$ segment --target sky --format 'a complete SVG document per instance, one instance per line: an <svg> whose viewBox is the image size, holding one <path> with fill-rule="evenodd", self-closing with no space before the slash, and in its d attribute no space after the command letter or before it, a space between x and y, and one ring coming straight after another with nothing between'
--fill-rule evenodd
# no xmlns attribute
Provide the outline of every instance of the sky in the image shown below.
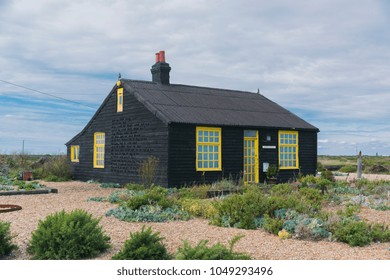
<svg viewBox="0 0 390 280"><path fill-rule="evenodd" d="M32 154L60 154L66 152L65 143L83 129L115 84L119 73L125 78L151 81L150 67L154 64L156 51L165 50L167 62L171 65L171 83L213 87L258 92L274 101L320 129L318 136L318 155L354 155L361 150L364 155L390 155L390 2L385 0L289 1L276 0L220 1L200 0L196 1L176 0L171 1L95 0L60 1L54 0L22 0L14 1L0 0L0 153L19 153L23 150Z"/></svg>

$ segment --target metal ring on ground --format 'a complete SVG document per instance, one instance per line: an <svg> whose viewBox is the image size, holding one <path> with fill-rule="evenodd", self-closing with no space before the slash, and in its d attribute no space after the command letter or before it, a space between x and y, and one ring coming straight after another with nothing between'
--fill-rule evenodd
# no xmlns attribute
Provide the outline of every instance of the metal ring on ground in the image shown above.
<svg viewBox="0 0 390 280"><path fill-rule="evenodd" d="M15 211L21 210L22 208L21 206L17 205L4 204L0 204L0 213L10 212Z"/></svg>

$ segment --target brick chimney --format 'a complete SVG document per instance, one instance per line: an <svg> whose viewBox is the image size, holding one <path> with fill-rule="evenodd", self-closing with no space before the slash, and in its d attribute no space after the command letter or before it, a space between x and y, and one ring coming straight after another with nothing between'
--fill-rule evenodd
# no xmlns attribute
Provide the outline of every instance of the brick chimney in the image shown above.
<svg viewBox="0 0 390 280"><path fill-rule="evenodd" d="M171 69L171 68L168 63L165 62L165 51L161 51L157 53L156 54L156 63L152 66L151 70L152 76L152 81L155 82L162 84L170 84L169 73Z"/></svg>

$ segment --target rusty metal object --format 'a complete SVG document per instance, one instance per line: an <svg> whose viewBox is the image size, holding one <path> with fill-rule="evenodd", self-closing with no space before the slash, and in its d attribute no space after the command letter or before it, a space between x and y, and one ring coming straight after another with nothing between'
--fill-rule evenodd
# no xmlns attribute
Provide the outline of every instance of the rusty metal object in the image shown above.
<svg viewBox="0 0 390 280"><path fill-rule="evenodd" d="M21 206L17 205L4 204L0 204L0 213L10 212L15 211L21 210L22 208Z"/></svg>

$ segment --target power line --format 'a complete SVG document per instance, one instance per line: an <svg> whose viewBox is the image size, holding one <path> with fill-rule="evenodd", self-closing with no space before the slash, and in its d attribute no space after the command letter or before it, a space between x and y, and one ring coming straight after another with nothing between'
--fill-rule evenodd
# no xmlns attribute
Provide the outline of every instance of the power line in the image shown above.
<svg viewBox="0 0 390 280"><path fill-rule="evenodd" d="M15 86L21 88L38 93L55 98L65 101L80 105L81 106L87 107L92 109L96 110L96 108L90 106L79 102L68 99L51 94L47 93L37 90L27 87L10 82L3 80L0 79L0 83L1 82Z"/></svg>

